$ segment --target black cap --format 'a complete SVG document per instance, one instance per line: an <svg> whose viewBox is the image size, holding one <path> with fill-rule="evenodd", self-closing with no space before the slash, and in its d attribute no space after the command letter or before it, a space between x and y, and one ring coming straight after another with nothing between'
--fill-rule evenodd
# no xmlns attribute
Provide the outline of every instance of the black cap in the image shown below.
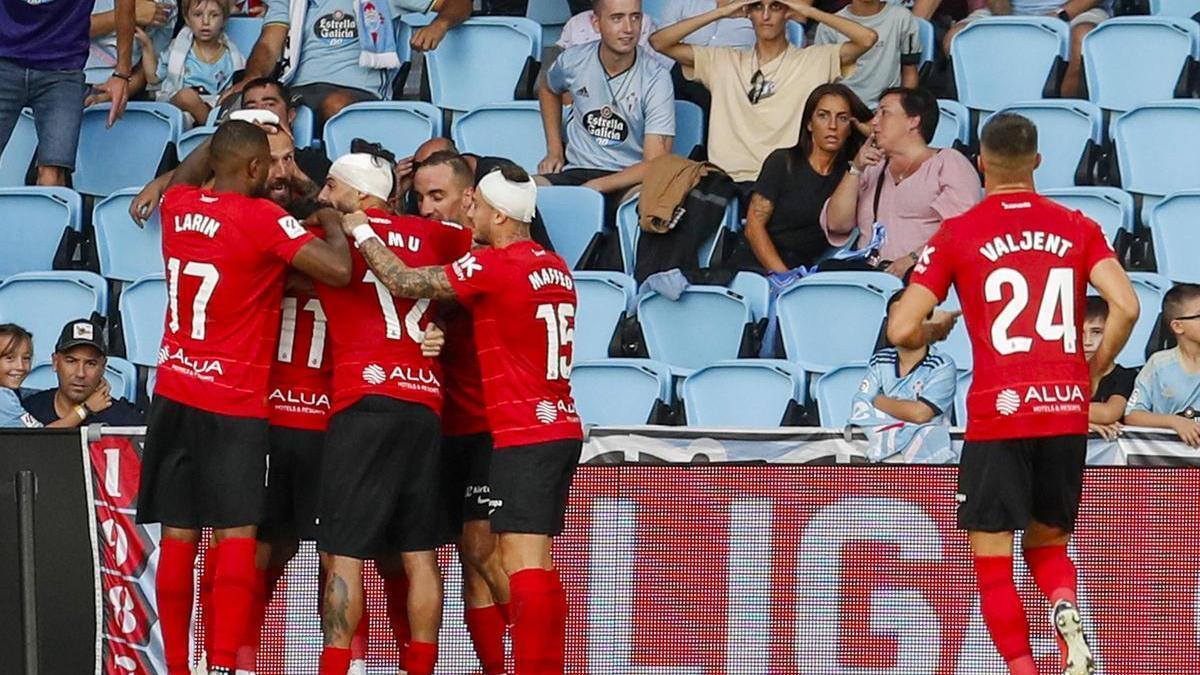
<svg viewBox="0 0 1200 675"><path fill-rule="evenodd" d="M75 347L85 345L95 348L103 355L107 355L103 340L103 327L99 322L92 319L77 319L66 324L63 329L56 345L56 352L62 353Z"/></svg>

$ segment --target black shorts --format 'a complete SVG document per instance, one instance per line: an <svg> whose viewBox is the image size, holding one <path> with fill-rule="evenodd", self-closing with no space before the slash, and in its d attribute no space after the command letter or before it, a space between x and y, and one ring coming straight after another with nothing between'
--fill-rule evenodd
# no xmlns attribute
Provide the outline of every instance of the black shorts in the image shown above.
<svg viewBox="0 0 1200 675"><path fill-rule="evenodd" d="M559 186L581 186L592 180L612 175L615 171L600 169L575 168L562 171L558 173L541 175L552 185Z"/></svg>
<svg viewBox="0 0 1200 675"><path fill-rule="evenodd" d="M490 433L484 433L462 436L447 436L442 438L441 473L441 492L447 517L447 541L456 540L461 533L464 523L469 521L488 520L491 511L489 477L493 445Z"/></svg>
<svg viewBox="0 0 1200 675"><path fill-rule="evenodd" d="M187 529L240 527L260 524L263 514L267 473L268 427L266 419L228 416L198 409L161 396L154 397L148 417L140 480L137 522Z"/></svg>
<svg viewBox="0 0 1200 675"><path fill-rule="evenodd" d="M351 103L355 103L380 100L376 94L361 89L343 86L331 83L314 83L291 88L292 97L299 99L300 103L310 108L319 119L320 117L324 101L330 94L341 93L350 97ZM319 123L323 125L326 120L320 119Z"/></svg>
<svg viewBox="0 0 1200 675"><path fill-rule="evenodd" d="M1073 532L1080 502L1088 439L1084 434L1035 438L964 442L958 476L958 527L967 531L1001 532L1024 529L1033 521Z"/></svg>
<svg viewBox="0 0 1200 675"><path fill-rule="evenodd" d="M258 532L260 541L269 541L279 537L315 539L318 494L320 483L320 463L325 433L317 431L297 429L279 426L269 426L268 486L266 491L265 516Z"/></svg>
<svg viewBox="0 0 1200 675"><path fill-rule="evenodd" d="M492 530L497 533L517 533L540 534L552 536L559 534L563 530L570 485L582 452L582 440L559 440L536 445L501 448L493 452L489 479L493 511L490 518Z"/></svg>
<svg viewBox="0 0 1200 675"><path fill-rule="evenodd" d="M444 542L445 527L440 488L440 421L436 413L427 406L381 396L367 396L332 417L322 453L317 537L319 551L361 559L374 559L390 553L433 550Z"/></svg>

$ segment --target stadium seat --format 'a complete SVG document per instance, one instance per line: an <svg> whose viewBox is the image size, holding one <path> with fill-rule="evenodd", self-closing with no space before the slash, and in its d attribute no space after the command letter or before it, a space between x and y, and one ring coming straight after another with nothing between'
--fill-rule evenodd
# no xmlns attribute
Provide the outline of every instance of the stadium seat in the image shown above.
<svg viewBox="0 0 1200 675"><path fill-rule="evenodd" d="M866 360L873 353L890 296L902 287L900 280L884 272L839 272L811 274L783 292L777 299L777 309L782 339L788 359L797 363L810 373L826 373L843 364Z"/></svg>
<svg viewBox="0 0 1200 675"><path fill-rule="evenodd" d="M448 32L438 48L425 54L425 64L429 80L431 100L436 107L454 111L466 111L491 102L513 101L529 60L539 61L541 57L541 26L525 17L475 17L457 26ZM416 21L424 21L427 15L407 15L402 19L411 25Z"/></svg>
<svg viewBox="0 0 1200 675"><path fill-rule="evenodd" d="M730 290L743 296L750 306L752 318L756 321L767 318L770 299L770 286L765 277L757 273L746 271L742 271L737 273L733 280L729 285Z"/></svg>
<svg viewBox="0 0 1200 675"><path fill-rule="evenodd" d="M167 304L167 290L164 275L160 273L142 277L122 291L120 302L120 312L127 359L138 366L156 366L158 362L158 352L162 342Z"/></svg>
<svg viewBox="0 0 1200 675"><path fill-rule="evenodd" d="M53 271L49 272L29 272L11 276L0 283L0 323L18 323L34 335L34 361L47 360L52 352L64 325L73 320L90 317L93 312L103 313L107 305L107 286L104 280L93 272Z"/></svg>
<svg viewBox="0 0 1200 675"><path fill-rule="evenodd" d="M637 242L641 235L638 210L639 196L634 194L617 208L616 225L623 265L626 273L633 275L636 261ZM700 268L708 267L715 252L719 237L719 230L699 248L698 263ZM738 222L738 204L732 199L727 206L724 227L728 230L733 230Z"/></svg>
<svg viewBox="0 0 1200 675"><path fill-rule="evenodd" d="M1069 37L1067 24L1057 17L987 17L970 23L954 36L951 45L951 56L958 98L968 109L993 111L1015 101L1039 100L1049 91L1056 92L1061 73L1068 56ZM996 54L1005 54L1004 58L997 58Z"/></svg>
<svg viewBox="0 0 1200 675"><path fill-rule="evenodd" d="M104 378L109 384L113 399L123 398L130 401L136 401L137 385L137 374L134 366L126 360L118 357L108 356ZM31 390L40 391L56 388L59 384L51 362L43 362L34 367L26 378L22 386Z"/></svg>
<svg viewBox="0 0 1200 675"><path fill-rule="evenodd" d="M953 147L957 141L966 144L970 142L970 113L967 108L957 101L946 99L938 99L939 120L931 146L941 148Z"/></svg>
<svg viewBox="0 0 1200 675"><path fill-rule="evenodd" d="M1200 11L1200 3L1195 0L1150 0L1150 14L1157 16L1191 18Z"/></svg>
<svg viewBox="0 0 1200 675"><path fill-rule="evenodd" d="M688 427L720 427L773 428L778 427L795 415L799 405L804 399L805 381L803 372L787 361L768 359L746 359L718 362L699 369L685 378L681 387Z"/></svg>
<svg viewBox="0 0 1200 675"><path fill-rule="evenodd" d="M264 20L260 17L240 16L232 16L225 22L225 31L227 36L247 60L250 56L262 30Z"/></svg>
<svg viewBox="0 0 1200 675"><path fill-rule="evenodd" d="M157 368L155 367L149 367L146 382L146 394L148 398L152 398L155 389Z"/></svg>
<svg viewBox="0 0 1200 675"><path fill-rule="evenodd" d="M929 20L919 17L914 17L918 25L918 33L920 37L922 46L922 52L918 68L919 71L922 76L926 75L934 63L938 44L934 25Z"/></svg>
<svg viewBox="0 0 1200 675"><path fill-rule="evenodd" d="M1104 119L1102 111L1089 101L1060 99L1024 102L1005 106L995 113L1017 113L1033 121L1037 127L1041 163L1033 175L1038 188L1056 188L1091 184L1093 180L1093 169L1098 158L1103 141ZM990 115L981 120L980 129L991 119Z"/></svg>
<svg viewBox="0 0 1200 675"><path fill-rule="evenodd" d="M538 101L511 101L480 106L458 117L452 124L452 137L460 151L486 156L495 156L510 159L532 174L537 172L538 164L545 155L545 139Z"/></svg>
<svg viewBox="0 0 1200 675"><path fill-rule="evenodd" d="M642 425L651 421L672 403L673 389L670 369L663 363L646 359L607 359L599 361L577 362L571 372L572 395L583 423L587 425L616 426Z"/></svg>
<svg viewBox="0 0 1200 675"><path fill-rule="evenodd" d="M804 25L792 20L788 20L786 26L787 37L790 44L798 48L803 48L806 43L806 38Z"/></svg>
<svg viewBox="0 0 1200 675"><path fill-rule="evenodd" d="M178 159L181 161L189 155L197 147L216 132L216 127L210 126L198 126L181 135L177 145Z"/></svg>
<svg viewBox="0 0 1200 675"><path fill-rule="evenodd" d="M163 274L164 267L161 246L161 223L158 208L141 228L129 217L128 208L139 190L131 188L114 193L97 204L93 211L93 223L101 275L108 279L124 282L131 282L149 274Z"/></svg>
<svg viewBox="0 0 1200 675"><path fill-rule="evenodd" d="M352 104L344 108L327 121L324 131L324 143L327 157L332 160L350 152L352 139L358 138L382 144L384 148L394 153L397 159L410 157L419 145L442 133L442 118L440 112L428 103L409 101L371 101Z"/></svg>
<svg viewBox="0 0 1200 675"><path fill-rule="evenodd" d="M74 188L85 195L104 196L124 188L143 186L157 176L165 154L181 135L184 123L182 110L168 103L144 102L129 102L123 118L110 129L106 127L110 104L93 105L84 110L73 182Z"/></svg>
<svg viewBox="0 0 1200 675"><path fill-rule="evenodd" d="M552 45L558 41L561 35L563 27L571 17L571 12L568 4L559 0L528 0L526 12L526 17L542 26L543 43Z"/></svg>
<svg viewBox="0 0 1200 675"><path fill-rule="evenodd" d="M537 204L555 251L573 268L581 263L592 244L601 240L604 221L604 195L590 188L579 186L544 186L537 189Z"/></svg>
<svg viewBox="0 0 1200 675"><path fill-rule="evenodd" d="M1122 231L1133 233L1135 209L1133 197L1119 188L1087 186L1050 189L1041 192L1042 195L1069 208L1081 211L1090 218L1099 223L1110 242L1115 242L1118 234Z"/></svg>
<svg viewBox="0 0 1200 675"><path fill-rule="evenodd" d="M295 114L291 127L295 145L299 148L306 148L312 146L314 142L315 116L311 108L303 105L299 105L294 108ZM205 126L215 127L220 117L221 109L215 106L211 111ZM185 156L181 149L180 158Z"/></svg>
<svg viewBox="0 0 1200 675"><path fill-rule="evenodd" d="M1126 345L1116 359L1117 363L1126 367L1141 367L1145 362L1145 350L1157 324L1163 297L1173 284L1169 279L1159 274L1147 272L1130 272L1129 274L1133 287L1139 298L1141 309L1137 322Z"/></svg>
<svg viewBox="0 0 1200 675"><path fill-rule="evenodd" d="M1200 182L1200 133L1200 100L1173 100L1156 102L1135 107L1112 122L1111 131L1116 155L1119 186L1128 191L1150 197L1144 202L1148 207L1159 198L1173 192L1195 188Z"/></svg>
<svg viewBox="0 0 1200 675"><path fill-rule="evenodd" d="M953 360L958 370L970 370L973 366L973 354L965 322L960 318L946 339L936 344L935 348ZM951 287L944 302L938 308L949 311L961 310L961 303L953 286Z"/></svg>
<svg viewBox="0 0 1200 675"><path fill-rule="evenodd" d="M673 301L656 293L650 293L639 298L637 311L649 357L667 363L676 374L685 374L719 361L738 358L747 324L753 320L750 304L745 297L725 287L697 285L686 289L677 301Z"/></svg>
<svg viewBox="0 0 1200 675"><path fill-rule="evenodd" d="M79 232L81 228L82 201L79 194L66 187L20 187L0 188L0 279L23 272L52 270L57 252L67 230Z"/></svg>
<svg viewBox="0 0 1200 675"><path fill-rule="evenodd" d="M1123 16L1103 21L1084 38L1082 49L1084 70L1090 100L1106 110L1126 111L1141 103L1188 96L1189 74L1195 59L1200 56L1200 25L1190 19L1166 17Z"/></svg>
<svg viewBox="0 0 1200 675"><path fill-rule="evenodd" d="M967 400L969 392L973 379L973 371L960 371L958 375L954 405L954 419L956 427L966 427L968 417L967 408Z"/></svg>
<svg viewBox="0 0 1200 675"><path fill-rule="evenodd" d="M643 12L654 19L657 24L661 27L662 18L665 14L665 9L667 5L671 0L643 0L642 5Z"/></svg>
<svg viewBox="0 0 1200 675"><path fill-rule="evenodd" d="M6 146L0 149L0 187L13 187L24 186L26 176L33 162L37 146L37 136L32 114L29 110L23 110L18 119Z"/></svg>
<svg viewBox="0 0 1200 675"><path fill-rule="evenodd" d="M695 148L703 144L706 124L703 110L697 105L689 101L675 100L675 135L673 139L672 153L688 158Z"/></svg>
<svg viewBox="0 0 1200 675"><path fill-rule="evenodd" d="M842 428L846 426L852 412L852 399L859 390L868 372L867 364L861 360L834 368L817 379L814 386L814 396L817 402L821 427L828 428Z"/></svg>
<svg viewBox="0 0 1200 675"><path fill-rule="evenodd" d="M619 322L633 306L635 284L632 278L617 272L575 272L577 303L573 356L576 362L608 358L610 343Z"/></svg>
<svg viewBox="0 0 1200 675"><path fill-rule="evenodd" d="M1176 283L1200 283L1200 190L1190 190L1169 195L1151 210L1149 224L1153 237L1153 245L1158 273Z"/></svg>

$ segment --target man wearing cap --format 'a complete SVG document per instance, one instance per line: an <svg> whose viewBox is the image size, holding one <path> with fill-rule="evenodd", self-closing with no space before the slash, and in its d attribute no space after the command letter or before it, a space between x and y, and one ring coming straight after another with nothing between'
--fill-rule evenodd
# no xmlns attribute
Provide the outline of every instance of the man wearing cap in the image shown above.
<svg viewBox="0 0 1200 675"><path fill-rule="evenodd" d="M103 344L101 327L87 319L79 319L64 325L51 360L58 380L58 387L43 391L23 399L22 403L27 412L44 425L74 416L79 416L82 408L84 424L103 424L115 426L143 426L144 413L134 405L122 398L113 399L110 406L102 410L92 410L86 401L109 387L104 377L107 360L107 352Z"/></svg>
<svg viewBox="0 0 1200 675"><path fill-rule="evenodd" d="M581 451L582 430L570 389L576 301L573 278L564 260L531 241L529 224L535 210L537 187L525 171L513 165L488 174L479 184L468 212L476 242L486 245L445 266L417 267L394 253L362 214L350 214L342 222L379 283L397 297L457 301L472 311L489 424L495 447L489 474L492 531L499 533L502 564L510 579L514 660L517 673L562 673L564 668L566 597L551 557L551 538L563 530L569 488Z"/></svg>
<svg viewBox="0 0 1200 675"><path fill-rule="evenodd" d="M351 284L344 288L316 287L326 313L333 363L331 414L321 465L318 549L328 557L328 579L324 591L324 645L320 665L321 675L345 675L350 660L349 647L363 610L362 561L400 556L409 584L407 603L411 636L403 666L410 675L432 674L436 659L442 600L441 579L434 550L446 541L439 491L441 376L435 360L421 349L425 331L439 309L428 300L395 299L368 268L363 256L351 251ZM413 265L442 265L469 251L471 234L461 225L390 213L388 202L396 187L392 163L369 153L350 153L335 160L318 201L337 209L385 243L386 250Z"/></svg>

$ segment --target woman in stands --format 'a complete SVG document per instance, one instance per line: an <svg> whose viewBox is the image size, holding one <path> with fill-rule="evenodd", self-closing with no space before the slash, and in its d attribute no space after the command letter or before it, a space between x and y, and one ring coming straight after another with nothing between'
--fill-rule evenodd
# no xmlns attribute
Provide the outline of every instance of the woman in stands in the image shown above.
<svg viewBox="0 0 1200 675"><path fill-rule="evenodd" d="M731 262L737 269L748 269L770 274L784 274L797 268L814 266L832 248L819 221L822 207L838 186L866 137L859 131L859 124L871 120L872 113L849 88L839 83L819 85L808 98L803 111L804 125L795 146L774 151L766 158L754 187L747 215L744 242L732 253Z"/></svg>
<svg viewBox="0 0 1200 675"><path fill-rule="evenodd" d="M0 324L0 428L38 428L44 426L25 411L21 403L21 385L31 371L32 357L32 335L25 329L15 324ZM78 427L90 413L102 411L111 405L108 384L103 379L99 388L85 403L77 407L77 414L54 422L46 426L53 428Z"/></svg>

